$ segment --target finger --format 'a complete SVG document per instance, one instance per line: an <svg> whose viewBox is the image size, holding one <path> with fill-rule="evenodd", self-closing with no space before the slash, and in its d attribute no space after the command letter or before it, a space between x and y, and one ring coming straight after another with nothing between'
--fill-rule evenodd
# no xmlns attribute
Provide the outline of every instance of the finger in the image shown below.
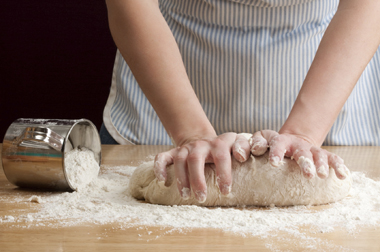
<svg viewBox="0 0 380 252"><path fill-rule="evenodd" d="M186 200L190 198L191 193L190 188L190 184L188 178L187 169L187 165L186 161L188 156L188 149L183 147L181 148L180 148L178 152L174 158L174 166L175 176L177 179L177 187L182 198Z"/></svg>
<svg viewBox="0 0 380 252"><path fill-rule="evenodd" d="M296 150L292 152L292 155L294 159L297 163L301 169L302 173L304 177L309 179L313 178L316 174L316 171L315 166L313 162L313 157L311 152L306 147L301 145L294 149Z"/></svg>
<svg viewBox="0 0 380 252"><path fill-rule="evenodd" d="M208 154L208 147L201 144L196 144L189 152L187 159L187 164L189 176L190 187L193 192L196 199L201 203L205 202L207 197L207 189L204 172L205 162L205 158Z"/></svg>
<svg viewBox="0 0 380 252"><path fill-rule="evenodd" d="M229 150L229 148L225 142L219 139L216 139L213 143L212 154L216 170L217 181L220 191L223 195L228 195L231 191L232 178L231 177L231 156Z"/></svg>
<svg viewBox="0 0 380 252"><path fill-rule="evenodd" d="M338 156L336 154L330 153L330 155L328 155L328 163L335 171L335 173L338 178L342 180L346 178L348 176L349 172L348 168L344 165L344 161Z"/></svg>
<svg viewBox="0 0 380 252"><path fill-rule="evenodd" d="M273 134L270 139L271 139L269 145L269 161L271 165L277 167L283 164L284 162L283 163L284 156L287 151L288 150L291 143L291 139L287 136L278 134L276 135Z"/></svg>
<svg viewBox="0 0 380 252"><path fill-rule="evenodd" d="M250 152L250 145L247 138L242 135L240 135L238 134L232 148L233 155L235 159L242 163L243 162L244 162L249 158Z"/></svg>
<svg viewBox="0 0 380 252"><path fill-rule="evenodd" d="M268 147L268 143L266 139L262 136L261 131L254 133L252 137L249 141L251 148L251 153L256 156L258 156L262 155L267 151Z"/></svg>
<svg viewBox="0 0 380 252"><path fill-rule="evenodd" d="M154 170L155 175L159 182L165 182L167 178L167 172L166 167L169 165L173 164L173 157L177 151L179 149L175 148L166 152L160 153L156 155L153 168Z"/></svg>
<svg viewBox="0 0 380 252"><path fill-rule="evenodd" d="M314 166L315 164L317 175L322 179L328 178L329 172L328 157L326 151L321 149L314 146L310 150L313 156Z"/></svg>

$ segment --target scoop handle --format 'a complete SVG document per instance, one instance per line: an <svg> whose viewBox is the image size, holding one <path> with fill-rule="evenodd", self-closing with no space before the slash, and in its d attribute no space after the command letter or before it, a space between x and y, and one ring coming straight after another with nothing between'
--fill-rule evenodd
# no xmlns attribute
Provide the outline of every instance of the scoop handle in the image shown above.
<svg viewBox="0 0 380 252"><path fill-rule="evenodd" d="M64 138L49 128L45 127L26 127L22 134L18 138L18 146L41 149L48 149L52 148L62 153Z"/></svg>

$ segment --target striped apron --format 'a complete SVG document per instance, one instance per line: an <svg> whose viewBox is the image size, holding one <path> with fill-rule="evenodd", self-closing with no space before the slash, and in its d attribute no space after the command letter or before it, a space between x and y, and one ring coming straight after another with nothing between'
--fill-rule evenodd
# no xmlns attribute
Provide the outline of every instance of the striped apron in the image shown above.
<svg viewBox="0 0 380 252"><path fill-rule="evenodd" d="M177 42L190 81L208 118L218 134L226 132L253 132L264 129L279 130L288 116L310 66L324 32L336 11L339 1L323 0L234 0L160 0L160 8ZM104 124L115 140L122 144L155 144L171 145L171 141L154 110L138 85L131 71L118 50L117 51L110 94L104 112ZM380 145L380 50L378 50L360 78L325 140L324 145Z"/></svg>

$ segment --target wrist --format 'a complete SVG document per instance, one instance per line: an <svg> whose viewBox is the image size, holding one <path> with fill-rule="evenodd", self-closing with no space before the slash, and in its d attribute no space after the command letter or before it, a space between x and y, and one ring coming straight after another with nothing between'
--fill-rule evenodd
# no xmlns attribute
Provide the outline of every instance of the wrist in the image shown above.
<svg viewBox="0 0 380 252"><path fill-rule="evenodd" d="M326 97L319 92L319 90L314 90L318 83L312 83L316 85L307 85L311 83L307 80L306 80L286 121L278 133L283 134L291 134L303 139L308 142L316 146L321 146L325 138L333 124L339 112L339 108L341 108L341 104L332 104L326 101Z"/></svg>
<svg viewBox="0 0 380 252"><path fill-rule="evenodd" d="M199 125L198 123L197 127L191 127L181 128L176 134L172 133L169 133L170 136L172 140L173 145L177 146L181 146L192 141L202 139L210 139L216 137L217 135L214 129L209 122L207 126L207 123L204 125Z"/></svg>
<svg viewBox="0 0 380 252"><path fill-rule="evenodd" d="M318 130L313 127L312 127L305 125L300 125L299 123L295 123L289 122L287 121L282 127L279 131L279 134L287 134L291 135L296 136L315 146L321 146L325 138L325 134L318 133Z"/></svg>

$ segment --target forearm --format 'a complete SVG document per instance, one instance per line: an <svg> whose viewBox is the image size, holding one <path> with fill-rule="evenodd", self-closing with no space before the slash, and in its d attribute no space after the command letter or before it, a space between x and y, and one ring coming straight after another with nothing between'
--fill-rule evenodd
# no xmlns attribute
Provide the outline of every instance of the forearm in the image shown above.
<svg viewBox="0 0 380 252"><path fill-rule="evenodd" d="M290 114L279 133L289 133L297 135L316 145L321 145L344 104L350 94L363 71L379 46L380 40L380 2L376 0L371 1L351 0L342 0L335 15L332 20L324 35L309 71Z"/></svg>
<svg viewBox="0 0 380 252"><path fill-rule="evenodd" d="M127 63L144 93L152 105L159 117L168 133L174 140L176 144L181 144L185 139L198 137L207 135L211 136L216 134L214 130L207 118L191 86L185 70L177 44L158 7L157 1L145 1L137 0L133 1L113 0L108 0L107 3L110 29L115 42L117 46Z"/></svg>

